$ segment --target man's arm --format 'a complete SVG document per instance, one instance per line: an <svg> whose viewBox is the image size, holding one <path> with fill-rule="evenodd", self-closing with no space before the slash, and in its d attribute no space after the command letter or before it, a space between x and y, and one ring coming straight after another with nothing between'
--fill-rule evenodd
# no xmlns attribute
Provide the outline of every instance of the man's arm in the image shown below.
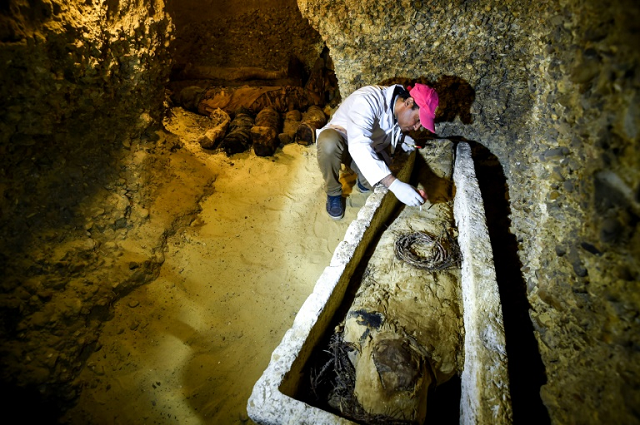
<svg viewBox="0 0 640 425"><path fill-rule="evenodd" d="M379 126L377 117L382 113L381 106L377 102L375 96L360 96L353 101L345 124L348 137L348 150L351 157L356 163L360 171L371 185L375 185L391 172L387 164L374 149L371 145L373 133Z"/></svg>

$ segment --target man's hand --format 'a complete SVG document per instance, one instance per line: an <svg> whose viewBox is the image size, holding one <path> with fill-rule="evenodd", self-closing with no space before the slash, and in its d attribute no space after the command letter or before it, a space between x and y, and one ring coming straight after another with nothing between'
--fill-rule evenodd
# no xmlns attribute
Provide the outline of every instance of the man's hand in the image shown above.
<svg viewBox="0 0 640 425"><path fill-rule="evenodd" d="M396 179L387 187L392 191L398 200L409 206L418 206L423 204L425 200L419 192L413 187Z"/></svg>

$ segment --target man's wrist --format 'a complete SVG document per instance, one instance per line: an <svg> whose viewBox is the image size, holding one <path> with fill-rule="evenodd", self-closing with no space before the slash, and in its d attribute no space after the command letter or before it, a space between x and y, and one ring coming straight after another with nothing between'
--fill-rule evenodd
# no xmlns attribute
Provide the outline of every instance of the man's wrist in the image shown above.
<svg viewBox="0 0 640 425"><path fill-rule="evenodd" d="M388 175L379 181L386 187L389 188L390 186L396 179L392 174L390 174Z"/></svg>

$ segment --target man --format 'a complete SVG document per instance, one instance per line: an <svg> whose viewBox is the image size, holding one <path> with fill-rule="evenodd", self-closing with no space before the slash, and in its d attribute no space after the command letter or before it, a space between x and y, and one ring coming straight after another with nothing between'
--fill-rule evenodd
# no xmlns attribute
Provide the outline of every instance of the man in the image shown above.
<svg viewBox="0 0 640 425"><path fill-rule="evenodd" d="M326 126L319 130L317 139L318 161L324 179L327 196L326 210L332 219L339 220L344 216L345 208L342 197L342 188L339 178L341 164L345 164L357 174L357 188L364 193L369 192L374 185L381 183L394 193L398 200L409 206L418 206L423 204L425 200L415 188L395 178L389 169L390 157L400 147L407 152L414 149L413 140L402 133L418 129L422 126L435 133L434 123L435 113L439 100L435 90L423 84L417 84L407 90L400 85L386 87L376 86L368 86L358 89L345 99Z"/></svg>

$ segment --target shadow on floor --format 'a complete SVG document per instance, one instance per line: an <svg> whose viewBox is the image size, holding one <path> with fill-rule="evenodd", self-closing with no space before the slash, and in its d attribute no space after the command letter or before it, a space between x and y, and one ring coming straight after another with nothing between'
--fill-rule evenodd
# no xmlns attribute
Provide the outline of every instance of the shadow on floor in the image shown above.
<svg viewBox="0 0 640 425"><path fill-rule="evenodd" d="M21 388L5 382L0 382L0 393L2 398L3 416L7 418L15 418L4 423L13 423L34 424L49 425L58 424L62 413L59 403L55 400L45 400L41 393L35 388Z"/></svg>

